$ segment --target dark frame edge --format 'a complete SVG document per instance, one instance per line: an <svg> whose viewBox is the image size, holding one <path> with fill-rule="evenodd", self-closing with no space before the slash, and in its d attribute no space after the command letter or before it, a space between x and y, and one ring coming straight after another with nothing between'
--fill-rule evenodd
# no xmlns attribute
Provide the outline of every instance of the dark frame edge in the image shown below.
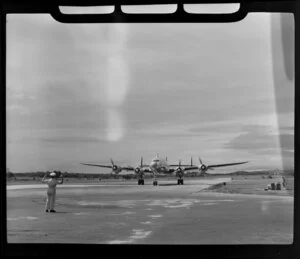
<svg viewBox="0 0 300 259"><path fill-rule="evenodd" d="M220 256L220 250L224 252L223 257L236 257L251 258L255 257L266 258L294 258L300 254L299 237L299 225L296 219L300 209L299 190L297 186L298 178L295 173L294 210L294 239L293 244L289 245L220 245L199 246L187 246L191 251L200 250L210 257L216 255ZM62 255L79 254L86 252L95 253L99 252L99 248L104 252L106 251L113 254L113 250L119 249L118 253L123 252L128 252L133 248L143 254L147 250L147 256L154 255L158 252L146 245L131 246L125 245L108 246L104 245L58 244L7 244L7 236L2 234L7 231L6 221L1 220L1 254L12 254L16 255L31 254L41 255L50 254L57 255L56 248L60 251ZM3 4L0 19L1 19L0 34L2 39L1 44L1 69L5 72L6 24L6 13L23 13L22 10L28 13L48 13L54 10L53 5L40 5L33 8L24 4L18 7L16 12L12 12L13 5L7 5ZM272 6L262 1L258 2L254 3L246 3L247 12L279 12L283 7L284 12L293 13L295 21L295 30L300 29L299 18L297 20L296 13L300 13L300 5L299 1L288 1L290 4L286 6L287 1L281 1ZM295 172L299 165L300 161L296 161L298 150L297 146L300 142L299 133L299 119L297 119L296 114L300 115L300 109L297 103L300 103L300 89L296 87L300 83L299 62L299 50L295 47L295 66L296 71L295 76L295 157L294 161L295 165ZM6 77L5 73L0 73L2 87L0 95L2 103L6 108L6 92L5 87L6 81ZM186 249L180 249L181 246L165 246L167 250L171 250L171 254L186 256L186 254L181 253ZM6 130L1 127L0 135L2 144L6 151ZM0 182L1 193L6 191L6 183L4 174L2 174L4 181ZM0 121L6 122L6 114L5 109L1 111ZM1 211L6 210L6 195L4 201L1 201ZM299 43L299 34L295 33L295 46ZM6 152L4 165L6 169ZM120 20L120 22L129 22L126 20ZM259 256L256 250L258 247ZM70 252L71 247L73 251Z"/></svg>

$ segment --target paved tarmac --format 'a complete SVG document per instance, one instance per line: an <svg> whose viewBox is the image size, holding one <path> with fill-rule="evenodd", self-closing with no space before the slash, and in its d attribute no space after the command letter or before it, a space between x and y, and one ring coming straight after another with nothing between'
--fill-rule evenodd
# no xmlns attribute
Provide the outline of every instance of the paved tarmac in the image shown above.
<svg viewBox="0 0 300 259"><path fill-rule="evenodd" d="M202 192L202 190L213 184L230 181L232 178L217 178L215 179L185 179L185 185L178 186L176 178L171 181L159 181L160 186L152 186L152 180L146 180L146 186L137 186L136 181L112 182L107 182L96 184L65 184L58 187L57 192L57 213L44 213L46 185L11 185L7 187L7 235L9 243L78 243L101 244L291 244L293 240L293 197L285 196L230 194Z"/></svg>

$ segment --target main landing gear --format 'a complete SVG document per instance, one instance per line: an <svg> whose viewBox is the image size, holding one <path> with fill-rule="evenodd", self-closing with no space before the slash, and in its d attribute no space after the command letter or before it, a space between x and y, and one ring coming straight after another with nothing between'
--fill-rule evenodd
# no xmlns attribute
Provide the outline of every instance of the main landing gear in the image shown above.
<svg viewBox="0 0 300 259"><path fill-rule="evenodd" d="M180 185L180 184L183 185L184 184L183 179L178 179L178 180L177 184Z"/></svg>
<svg viewBox="0 0 300 259"><path fill-rule="evenodd" d="M144 185L144 179L139 179L138 181L138 185Z"/></svg>
<svg viewBox="0 0 300 259"><path fill-rule="evenodd" d="M157 180L154 180L153 182L153 186L157 186L158 184Z"/></svg>

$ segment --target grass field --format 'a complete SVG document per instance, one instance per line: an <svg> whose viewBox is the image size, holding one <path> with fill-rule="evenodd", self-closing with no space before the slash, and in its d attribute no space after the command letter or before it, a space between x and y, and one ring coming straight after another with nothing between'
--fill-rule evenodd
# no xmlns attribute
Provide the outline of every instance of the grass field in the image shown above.
<svg viewBox="0 0 300 259"><path fill-rule="evenodd" d="M285 176L286 180L286 188L282 188L281 190L265 190L269 184L279 182L282 186L283 178L281 175L272 176L272 178L265 177L257 175L257 176L250 175L248 176L234 176L230 182L226 184L220 184L212 186L205 190L206 191L229 193L253 194L269 195L292 196L294 195L294 176Z"/></svg>

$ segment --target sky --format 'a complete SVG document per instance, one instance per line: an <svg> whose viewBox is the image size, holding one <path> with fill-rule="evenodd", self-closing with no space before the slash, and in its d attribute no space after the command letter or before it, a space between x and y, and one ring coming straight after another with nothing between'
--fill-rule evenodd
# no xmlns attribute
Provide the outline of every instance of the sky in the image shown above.
<svg viewBox="0 0 300 259"><path fill-rule="evenodd" d="M185 163L189 163L191 156L197 165L199 155L205 164L250 161L245 165L216 169L218 173L239 170L272 169L293 168L294 158L294 81L285 70L282 49L280 14L248 14L241 22L224 24L63 24L56 21L48 14L10 14L7 18L7 83L6 87L7 166L11 172L58 170L71 172L106 173L110 170L84 166L79 163L109 163L110 157L119 165L138 165L141 155L147 164L158 153L160 157L168 156L168 161L176 164L179 158ZM288 13L284 19L290 23L292 18Z"/></svg>

